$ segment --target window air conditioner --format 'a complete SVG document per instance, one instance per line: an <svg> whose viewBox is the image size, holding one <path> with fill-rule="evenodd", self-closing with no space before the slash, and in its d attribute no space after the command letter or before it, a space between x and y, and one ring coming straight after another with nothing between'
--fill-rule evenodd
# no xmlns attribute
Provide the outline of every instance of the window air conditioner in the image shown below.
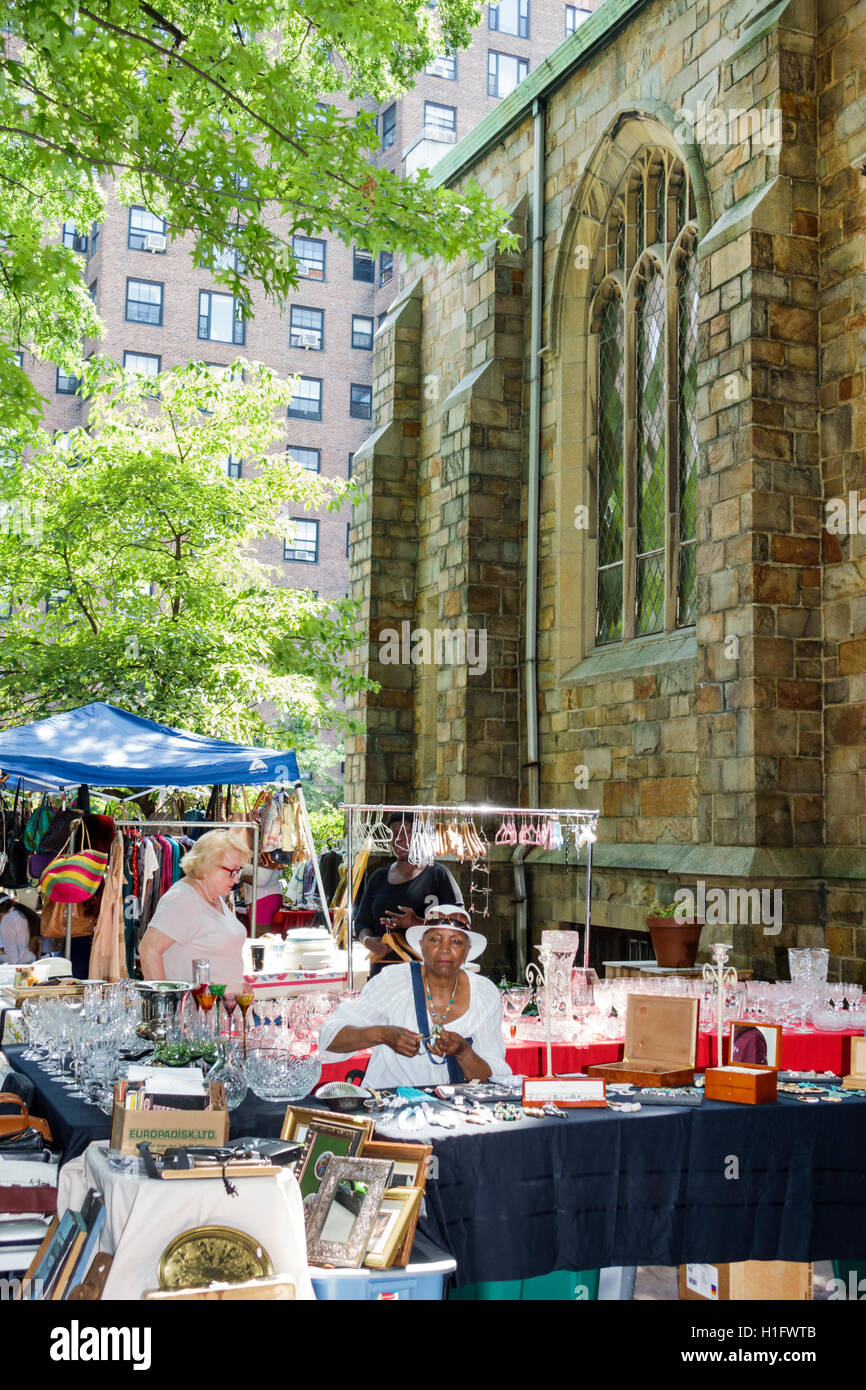
<svg viewBox="0 0 866 1390"><path fill-rule="evenodd" d="M317 331L309 330L295 330L294 336L297 346L309 349L310 348L318 349L321 345L320 336Z"/></svg>
<svg viewBox="0 0 866 1390"><path fill-rule="evenodd" d="M152 252L165 252L167 244L167 239L164 234L154 233L147 233L144 238L144 250Z"/></svg>

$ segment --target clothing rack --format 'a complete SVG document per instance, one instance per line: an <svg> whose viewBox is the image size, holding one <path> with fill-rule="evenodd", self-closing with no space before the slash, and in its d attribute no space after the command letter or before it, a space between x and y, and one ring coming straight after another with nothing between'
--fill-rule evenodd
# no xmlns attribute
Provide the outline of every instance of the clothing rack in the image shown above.
<svg viewBox="0 0 866 1390"><path fill-rule="evenodd" d="M486 804L477 805L465 804L450 806L430 804L351 803L344 805L347 821L347 990L353 991L353 929L354 907L352 890L354 850L353 845L354 818L357 813L378 812L382 817L393 814L417 815L436 814L445 816L462 815L475 818L513 816L582 822L594 833L599 817L599 811L568 808L503 807ZM591 905L592 847L595 836L586 841L587 859L585 902L585 929L583 958L584 968L589 966L589 949Z"/></svg>

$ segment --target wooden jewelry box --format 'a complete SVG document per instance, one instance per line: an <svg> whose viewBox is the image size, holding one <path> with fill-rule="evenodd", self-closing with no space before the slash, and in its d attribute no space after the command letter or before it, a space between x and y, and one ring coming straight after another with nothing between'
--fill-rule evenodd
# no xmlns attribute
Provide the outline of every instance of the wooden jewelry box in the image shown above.
<svg viewBox="0 0 866 1390"><path fill-rule="evenodd" d="M745 1021L733 1021L730 1026L728 1042L728 1063L705 1070L705 1098L752 1105L776 1101L781 1048L782 1028L776 1025L758 1025Z"/></svg>
<svg viewBox="0 0 866 1390"><path fill-rule="evenodd" d="M588 1075L604 1077L608 1083L629 1083L637 1087L675 1087L693 1084L697 1050L699 1003L698 999L663 996L629 994L628 998L624 1055L621 1062L609 1064L594 1064L587 1068Z"/></svg>
<svg viewBox="0 0 866 1390"><path fill-rule="evenodd" d="M845 1076L842 1082L842 1086L847 1089L866 1090L866 1037L851 1037L851 1073Z"/></svg>

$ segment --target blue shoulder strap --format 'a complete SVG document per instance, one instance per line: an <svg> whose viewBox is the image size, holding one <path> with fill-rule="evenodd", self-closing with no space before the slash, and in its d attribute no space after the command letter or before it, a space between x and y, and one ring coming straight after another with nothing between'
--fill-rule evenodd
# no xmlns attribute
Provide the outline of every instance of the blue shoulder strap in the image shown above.
<svg viewBox="0 0 866 1390"><path fill-rule="evenodd" d="M411 961L410 966L412 978L413 996L416 1014L417 1028L422 1037L427 1037L429 1030L429 1025L422 976L421 963ZM445 1059L449 1082L453 1084L463 1084L467 1079L455 1057L450 1056ZM471 1046L472 1038L468 1037L467 1041Z"/></svg>

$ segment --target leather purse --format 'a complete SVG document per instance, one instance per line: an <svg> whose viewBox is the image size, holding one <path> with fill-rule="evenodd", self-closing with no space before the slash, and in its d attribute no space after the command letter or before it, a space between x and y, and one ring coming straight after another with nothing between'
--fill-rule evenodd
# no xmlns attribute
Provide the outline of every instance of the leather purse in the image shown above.
<svg viewBox="0 0 866 1390"><path fill-rule="evenodd" d="M30 1115L28 1108L22 1097L11 1092L3 1091L0 1095L0 1111L10 1106L18 1113L0 1113L0 1151L8 1155L11 1151L11 1141L24 1140L23 1148L27 1147L30 1135L37 1134L40 1140L51 1140L51 1131L47 1121Z"/></svg>

